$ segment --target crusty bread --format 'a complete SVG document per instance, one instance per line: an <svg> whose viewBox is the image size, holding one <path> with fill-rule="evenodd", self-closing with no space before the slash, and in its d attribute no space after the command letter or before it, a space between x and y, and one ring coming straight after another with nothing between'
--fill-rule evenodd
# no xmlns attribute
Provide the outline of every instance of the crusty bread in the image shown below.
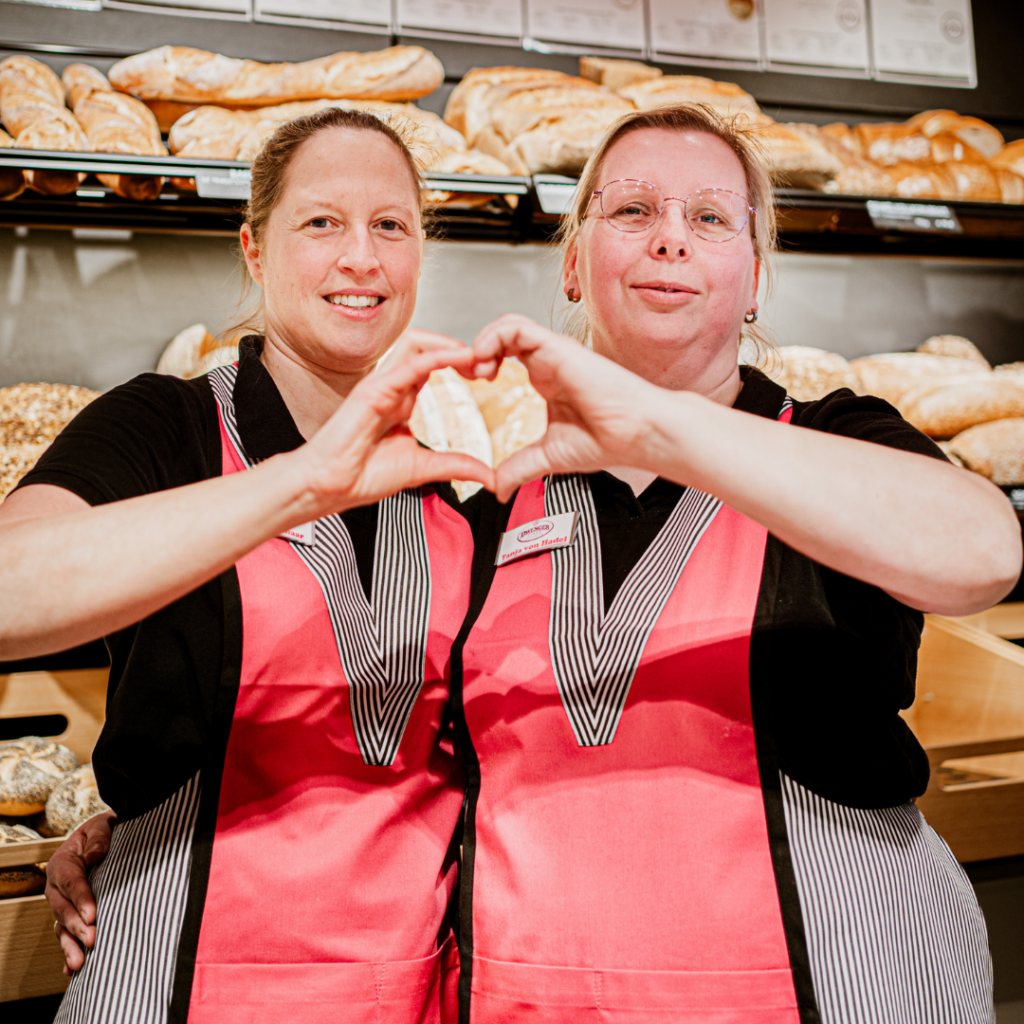
<svg viewBox="0 0 1024 1024"><path fill-rule="evenodd" d="M992 125L978 118L961 115L949 110L930 110L919 113L908 119L906 125L930 138L943 134L953 135L978 152L986 159L990 159L998 153L1003 145L1003 138L1000 132Z"/></svg>
<svg viewBox="0 0 1024 1024"><path fill-rule="evenodd" d="M508 358L503 361L498 375L494 381L474 380L469 385L482 414L491 438L495 467L516 451L542 437L547 427L547 409L545 401L531 385L525 366L518 359Z"/></svg>
<svg viewBox="0 0 1024 1024"><path fill-rule="evenodd" d="M843 161L831 151L815 125L776 122L757 130L756 137L765 156L766 164L774 184L785 187L820 189L836 178L843 170Z"/></svg>
<svg viewBox="0 0 1024 1024"><path fill-rule="evenodd" d="M10 868L0 868L0 899L9 899L37 895L43 892L45 888L46 878L45 872L39 867L34 864Z"/></svg>
<svg viewBox="0 0 1024 1024"><path fill-rule="evenodd" d="M493 464L492 448L486 425L466 381L451 367L433 372L420 393L409 422L409 429L418 440L434 450L459 452L471 455L488 466ZM475 482L452 481L457 493L462 501L478 490L481 485Z"/></svg>
<svg viewBox="0 0 1024 1024"><path fill-rule="evenodd" d="M78 760L72 751L58 743L37 737L30 736L0 744L0 814L18 816L35 814L44 808L51 793L64 776L78 767Z"/></svg>
<svg viewBox="0 0 1024 1024"><path fill-rule="evenodd" d="M66 835L88 819L109 809L100 796L91 764L86 764L68 773L54 788L45 804L47 828L56 836Z"/></svg>
<svg viewBox="0 0 1024 1024"><path fill-rule="evenodd" d="M444 121L466 137L468 143L473 146L473 131L467 122L471 108L475 107L478 96L494 85L516 82L525 82L547 80L569 80L571 76L549 69L503 66L470 69L450 93L444 110Z"/></svg>
<svg viewBox="0 0 1024 1024"><path fill-rule="evenodd" d="M958 181L950 169L950 164L925 165L904 161L885 168L894 185L893 195L909 199L928 198L955 199L959 198L959 190Z"/></svg>
<svg viewBox="0 0 1024 1024"><path fill-rule="evenodd" d="M1000 375L1009 375L1024 378L1024 361L1017 361L998 365L994 368L993 372Z"/></svg>
<svg viewBox="0 0 1024 1024"><path fill-rule="evenodd" d="M937 335L929 338L917 348L917 352L966 360L975 362L988 371L992 369L991 365L977 347L967 338L955 335Z"/></svg>
<svg viewBox="0 0 1024 1024"><path fill-rule="evenodd" d="M0 201L8 200L18 197L25 189L27 184L24 172L20 168L4 167L0 169ZM15 140L0 128L0 148L7 148L13 146Z"/></svg>
<svg viewBox="0 0 1024 1024"><path fill-rule="evenodd" d="M444 68L434 54L419 46L396 46L368 53L344 52L299 63L270 64L233 58L192 47L164 46L119 61L110 68L109 79L115 87L144 100L159 100L189 103L220 103L254 107L275 105L294 100L325 98L352 98L393 100L412 100L434 91L444 79Z"/></svg>
<svg viewBox="0 0 1024 1024"><path fill-rule="evenodd" d="M787 346L777 349L777 359L766 371L770 377L786 389L787 393L796 401L815 401L841 388L849 388L856 391L860 385L860 381L847 360L840 355L817 348L804 346Z"/></svg>
<svg viewBox="0 0 1024 1024"><path fill-rule="evenodd" d="M190 378L202 376L219 367L234 364L238 359L239 355L238 346L229 344L215 347L202 354L192 371L185 376Z"/></svg>
<svg viewBox="0 0 1024 1024"><path fill-rule="evenodd" d="M0 822L0 846L8 846L28 842L34 842L43 838L38 832L20 823L12 825Z"/></svg>
<svg viewBox="0 0 1024 1024"><path fill-rule="evenodd" d="M755 100L736 84L698 76L671 75L634 83L618 90L620 94L633 102L638 109L645 110L668 104L687 103L699 103L708 105L717 112L726 116L742 113L757 115L760 110Z"/></svg>
<svg viewBox="0 0 1024 1024"><path fill-rule="evenodd" d="M884 123L880 124L863 123L853 126L852 131L857 139L861 155L883 166L891 166L904 162L931 161L931 146L928 137L913 128L903 124Z"/></svg>
<svg viewBox="0 0 1024 1024"><path fill-rule="evenodd" d="M986 374L975 361L930 354L913 352L909 353L889 353L863 357L852 361L850 365L861 381L861 393L875 395L895 405L906 392L921 385L968 374Z"/></svg>
<svg viewBox="0 0 1024 1024"><path fill-rule="evenodd" d="M211 351L218 347L215 339L203 324L197 323L180 331L168 344L161 355L156 368L157 373L186 378L191 377L205 351Z"/></svg>
<svg viewBox="0 0 1024 1024"><path fill-rule="evenodd" d="M904 393L897 404L902 415L917 428L933 437L950 438L977 424L1013 417L1024 417L1024 384L1007 375L983 374L971 374L961 378L922 385Z"/></svg>
<svg viewBox="0 0 1024 1024"><path fill-rule="evenodd" d="M542 122L534 128L517 136L506 146L501 149L499 158L516 174L556 173L570 175L578 174L612 122L620 115L616 112L607 110L585 110L555 120ZM481 136L480 148L487 152L484 140Z"/></svg>
<svg viewBox="0 0 1024 1024"><path fill-rule="evenodd" d="M1021 175L1000 167L992 167L999 184L1002 203L1024 204L1024 179Z"/></svg>
<svg viewBox="0 0 1024 1024"><path fill-rule="evenodd" d="M1024 485L1024 418L1017 417L993 420L970 427L953 437L948 447L964 466L986 477L996 484L1002 486Z"/></svg>
<svg viewBox="0 0 1024 1024"><path fill-rule="evenodd" d="M588 56L584 56L579 58L579 73L581 77L613 90L617 90L638 82L647 81L663 76L661 70L640 61Z"/></svg>
<svg viewBox="0 0 1024 1024"><path fill-rule="evenodd" d="M1024 176L1024 138L1007 144L996 154L990 158L990 163L993 167L1008 170L1019 176Z"/></svg>

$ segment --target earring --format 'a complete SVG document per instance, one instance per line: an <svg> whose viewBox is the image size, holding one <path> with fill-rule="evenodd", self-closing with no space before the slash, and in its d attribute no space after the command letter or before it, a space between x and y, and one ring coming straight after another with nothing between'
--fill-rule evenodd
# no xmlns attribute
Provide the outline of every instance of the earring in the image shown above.
<svg viewBox="0 0 1024 1024"><path fill-rule="evenodd" d="M570 303L577 303L581 301L581 297L576 295L575 289L571 288L567 291L566 296Z"/></svg>
<svg viewBox="0 0 1024 1024"><path fill-rule="evenodd" d="M749 324L757 321L758 317L758 310L753 310L744 315L744 322Z"/></svg>

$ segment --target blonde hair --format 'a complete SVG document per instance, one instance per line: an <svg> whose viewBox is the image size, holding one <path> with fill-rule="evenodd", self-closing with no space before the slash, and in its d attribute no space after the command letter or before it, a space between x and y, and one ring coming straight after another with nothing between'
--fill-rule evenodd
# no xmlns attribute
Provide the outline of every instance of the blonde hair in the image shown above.
<svg viewBox="0 0 1024 1024"><path fill-rule="evenodd" d="M627 135L646 129L658 129L680 132L699 132L714 135L728 145L742 165L747 185L749 205L756 211L749 222L755 258L760 262L768 288L771 284L770 257L777 247L776 213L770 179L759 156L755 127L736 119L726 120L709 107L701 104L679 104L625 114L613 124L586 163L579 180L572 207L563 217L555 239L561 248L563 268L576 247L594 192L598 189L602 165L611 147ZM771 360L775 347L768 331L761 325L745 323L737 343L750 342L757 352L759 364ZM590 342L590 325L584 305L571 306L564 318L563 330L589 347Z"/></svg>
<svg viewBox="0 0 1024 1024"><path fill-rule="evenodd" d="M250 196L244 211L244 221L249 224L257 250L262 247L269 218L284 194L288 168L302 144L321 132L335 128L379 132L393 143L409 169L421 222L425 219L425 199L420 176L420 169L406 141L395 127L371 113L362 110L331 107L283 123L271 135L253 161L251 169L252 180ZM264 332L264 310L262 297L253 311L241 312L248 301L253 283L245 266L244 255L239 248L243 269L242 295L238 307L238 319L220 334L223 343L231 343L244 334Z"/></svg>

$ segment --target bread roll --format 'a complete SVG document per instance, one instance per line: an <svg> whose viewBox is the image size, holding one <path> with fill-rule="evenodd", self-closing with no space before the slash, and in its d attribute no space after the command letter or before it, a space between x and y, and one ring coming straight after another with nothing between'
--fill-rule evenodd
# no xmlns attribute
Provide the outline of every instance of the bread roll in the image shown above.
<svg viewBox="0 0 1024 1024"><path fill-rule="evenodd" d="M843 162L820 137L820 132L815 125L791 123L785 124L777 122L758 130L756 137L765 154L767 168L774 184L784 187L822 189L843 171Z"/></svg>
<svg viewBox="0 0 1024 1024"><path fill-rule="evenodd" d="M444 121L457 130L466 138L469 145L473 146L475 134L488 120L487 112L483 114L479 125L471 124L475 118L478 98L494 85L516 82L557 81L569 80L571 76L554 70L503 66L498 67L470 69L449 95L444 112Z"/></svg>
<svg viewBox="0 0 1024 1024"><path fill-rule="evenodd" d="M981 154L986 159L990 159L998 153L1003 145L1003 138L1000 132L992 125L980 119L961 115L949 110L929 110L913 116L906 122L907 126L930 138L943 134L952 135Z"/></svg>
<svg viewBox="0 0 1024 1024"><path fill-rule="evenodd" d="M45 888L46 878L45 872L39 867L34 865L27 865L22 867L6 868L0 868L0 899L9 899L37 895L43 892Z"/></svg>
<svg viewBox="0 0 1024 1024"><path fill-rule="evenodd" d="M238 345L219 345L202 354L191 372L186 375L188 378L199 377L219 367L233 364L239 359Z"/></svg>
<svg viewBox="0 0 1024 1024"><path fill-rule="evenodd" d="M841 388L859 389L860 382L847 360L837 354L813 347L801 346L787 346L777 349L778 358L768 372L769 376L786 389L788 395L798 401L815 401Z"/></svg>
<svg viewBox="0 0 1024 1024"><path fill-rule="evenodd" d="M195 103L219 103L255 107L278 105L286 101L325 98L354 98L408 101L431 93L444 81L444 67L431 52L417 46L396 46L368 53L344 52L304 62L271 64L233 58L192 47L164 46L118 61L109 71L110 82L118 89L142 99Z"/></svg>
<svg viewBox="0 0 1024 1024"><path fill-rule="evenodd" d="M37 737L30 736L0 744L0 814L18 816L35 814L44 808L51 793L64 776L78 767L79 762L73 752L60 744Z"/></svg>
<svg viewBox="0 0 1024 1024"><path fill-rule="evenodd" d="M195 375L195 371L203 356L219 347L218 343L203 324L195 324L180 331L166 346L156 366L156 373L178 376L184 379Z"/></svg>
<svg viewBox="0 0 1024 1024"><path fill-rule="evenodd" d="M1024 177L1001 167L992 167L999 184L1002 202L1018 204L1024 203Z"/></svg>
<svg viewBox="0 0 1024 1024"><path fill-rule="evenodd" d="M949 443L949 448L964 466L986 477L998 486L1015 486L1024 484L1024 418L1017 417L994 420L973 426L956 435Z"/></svg>
<svg viewBox="0 0 1024 1024"><path fill-rule="evenodd" d="M990 162L993 167L1010 171L1019 176L1024 176L1024 138L1005 145L997 154L990 158Z"/></svg>
<svg viewBox="0 0 1024 1024"><path fill-rule="evenodd" d="M1024 361L1018 361L995 366L993 372L1000 375L1007 375L1018 376L1024 379Z"/></svg>
<svg viewBox="0 0 1024 1024"><path fill-rule="evenodd" d="M951 172L949 164L940 164L928 166L907 162L902 162L885 168L894 184L893 194L900 197L911 199L931 198L936 199L960 199L958 178Z"/></svg>
<svg viewBox="0 0 1024 1024"><path fill-rule="evenodd" d="M915 352L911 353L890 353L863 357L852 361L850 365L861 381L861 393L875 395L895 405L907 391L922 385L967 374L985 374L984 370L973 360L961 359Z"/></svg>
<svg viewBox="0 0 1024 1024"><path fill-rule="evenodd" d="M754 116L760 113L759 108L753 97L734 83L719 81L699 76L670 75L634 83L619 89L619 93L633 102L638 109L645 110L668 104L689 103L707 104L719 114L728 117L741 113Z"/></svg>
<svg viewBox="0 0 1024 1024"><path fill-rule="evenodd" d="M547 404L532 385L525 367L518 359L508 358L503 361L498 375L494 381L474 380L469 385L490 434L495 467L516 451L542 437L547 427Z"/></svg>
<svg viewBox="0 0 1024 1024"><path fill-rule="evenodd" d="M34 842L44 838L37 832L21 823L12 825L0 822L0 846L6 846L29 842Z"/></svg>
<svg viewBox="0 0 1024 1024"><path fill-rule="evenodd" d="M91 764L86 764L67 774L54 788L45 805L47 826L54 836L66 835L90 818L109 809L100 797Z"/></svg>
<svg viewBox="0 0 1024 1024"><path fill-rule="evenodd" d="M0 170L0 200L8 200L16 198L26 189L25 173L19 168L3 167ZM0 148L8 148L14 145L14 140L4 131L0 129Z"/></svg>
<svg viewBox="0 0 1024 1024"><path fill-rule="evenodd" d="M977 424L1013 417L1024 417L1024 384L1007 375L973 374L961 378L922 385L906 392L901 396L898 407L903 416L917 428L934 437L949 438Z"/></svg>
<svg viewBox="0 0 1024 1024"><path fill-rule="evenodd" d="M662 70L639 61L588 56L584 56L579 58L579 73L581 77L613 90L618 90L629 85L662 77Z"/></svg>
<svg viewBox="0 0 1024 1024"><path fill-rule="evenodd" d="M499 158L516 174L552 173L570 175L579 173L609 127L621 114L608 110L585 110L571 115L543 122L536 127L517 136L506 146L501 148ZM486 152L485 139L481 136L480 147Z"/></svg>
<svg viewBox="0 0 1024 1024"><path fill-rule="evenodd" d="M927 162L931 160L931 146L929 138L913 128L903 124L881 123L883 124L858 124L851 129L858 142L860 155L882 166L893 166L903 162Z"/></svg>
<svg viewBox="0 0 1024 1024"><path fill-rule="evenodd" d="M466 381L453 369L449 367L433 372L417 399L409 425L410 430L419 441L437 451L451 451L469 454L490 467L493 463L491 443L485 423ZM464 500L481 488L477 482L452 481L460 500Z"/></svg>
<svg viewBox="0 0 1024 1024"><path fill-rule="evenodd" d="M86 151L90 148L88 139L74 116L64 105L64 90L59 79L49 67L30 57L13 56L0 61L0 118L13 139L15 147L23 148L64 151ZM84 173L53 170L29 170L23 174L30 187L44 194L65 194L75 190L85 177Z"/></svg>
<svg viewBox="0 0 1024 1024"><path fill-rule="evenodd" d="M951 335L937 335L929 338L917 348L917 352L966 360L974 362L986 370L992 370L991 365L977 347L969 340L961 336Z"/></svg>

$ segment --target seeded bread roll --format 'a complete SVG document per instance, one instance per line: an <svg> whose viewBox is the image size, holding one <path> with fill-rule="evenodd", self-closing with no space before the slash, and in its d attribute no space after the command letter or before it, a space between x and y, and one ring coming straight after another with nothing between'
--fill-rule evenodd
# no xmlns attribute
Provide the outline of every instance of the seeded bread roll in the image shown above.
<svg viewBox="0 0 1024 1024"><path fill-rule="evenodd" d="M41 894L44 890L46 879L45 872L40 868L33 865L11 868L0 868L0 899L17 898Z"/></svg>
<svg viewBox="0 0 1024 1024"><path fill-rule="evenodd" d="M6 846L37 841L43 838L38 832L21 824L12 825L0 823L0 846Z"/></svg>
<svg viewBox="0 0 1024 1024"><path fill-rule="evenodd" d="M344 52L299 63L270 64L233 58L192 47L164 46L126 58L111 66L108 79L118 89L144 100L159 100L186 103L216 103L252 107L273 106L287 101L326 98L355 98L390 100L413 100L434 91L444 81L444 68L434 54L419 46L396 46L368 53Z"/></svg>
<svg viewBox="0 0 1024 1024"><path fill-rule="evenodd" d="M986 370L993 369L988 361L976 346L969 340L961 336L951 335L937 335L929 338L918 347L917 352L974 361Z"/></svg>
<svg viewBox="0 0 1024 1024"><path fill-rule="evenodd" d="M494 466L498 465L516 451L542 437L547 427L547 404L532 385L525 367L517 359L509 358L504 360L495 381L473 380L469 385L490 434L494 458Z"/></svg>
<svg viewBox="0 0 1024 1024"><path fill-rule="evenodd" d="M1001 419L1024 417L1024 384L1008 376L974 374L962 378L920 386L903 394L898 404L899 411L911 423L930 437L950 438L975 425Z"/></svg>
<svg viewBox="0 0 1024 1024"><path fill-rule="evenodd" d="M816 348L804 346L788 346L777 349L778 361L768 375L783 387L792 398L798 401L815 401L841 388L859 389L860 382L847 360L840 355Z"/></svg>
<svg viewBox="0 0 1024 1024"><path fill-rule="evenodd" d="M956 435L948 444L951 451L966 467L986 477L998 486L1015 486L1024 484L1024 417L999 419L973 426Z"/></svg>
<svg viewBox="0 0 1024 1024"><path fill-rule="evenodd" d="M904 393L917 386L963 375L987 375L974 360L958 359L944 356L913 352L915 353L890 353L859 358L851 362L851 367L861 380L861 393L877 396L896 405Z"/></svg>
<svg viewBox="0 0 1024 1024"><path fill-rule="evenodd" d="M53 790L45 804L47 826L55 836L67 835L89 818L109 809L100 797L91 763L75 769L65 776Z"/></svg>
<svg viewBox="0 0 1024 1024"><path fill-rule="evenodd" d="M60 744L32 736L0 744L0 814L18 816L35 814L46 806L48 798L65 775L78 767L78 761L73 752Z"/></svg>

